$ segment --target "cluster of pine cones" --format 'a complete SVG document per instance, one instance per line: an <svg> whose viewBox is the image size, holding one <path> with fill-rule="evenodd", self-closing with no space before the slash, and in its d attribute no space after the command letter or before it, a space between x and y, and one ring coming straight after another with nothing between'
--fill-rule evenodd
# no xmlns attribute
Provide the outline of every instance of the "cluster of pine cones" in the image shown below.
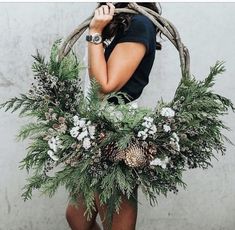
<svg viewBox="0 0 235 230"><path fill-rule="evenodd" d="M104 154L110 161L115 162L123 160L125 164L131 167L142 167L148 165L150 161L154 159L157 152L156 146L153 143L144 141L134 140L128 146L128 147L122 150L119 150L115 141L111 142L102 149L102 154Z"/></svg>

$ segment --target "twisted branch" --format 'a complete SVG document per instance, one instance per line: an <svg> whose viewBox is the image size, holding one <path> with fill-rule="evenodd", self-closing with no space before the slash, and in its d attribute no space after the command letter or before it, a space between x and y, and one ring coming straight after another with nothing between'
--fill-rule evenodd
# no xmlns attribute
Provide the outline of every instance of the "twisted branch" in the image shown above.
<svg viewBox="0 0 235 230"><path fill-rule="evenodd" d="M128 8L116 8L113 14L125 13L142 14L149 18L156 26L157 30L159 29L170 41L175 47L179 51L180 65L182 74L187 73L190 75L190 55L188 50L181 40L179 32L176 28L170 21L166 19L156 12L146 7L141 6L134 2L128 3ZM88 27L94 15L94 11L91 16L81 23L66 39L61 46L59 51L58 56L60 62L71 50L73 46ZM115 1L113 4L116 5Z"/></svg>

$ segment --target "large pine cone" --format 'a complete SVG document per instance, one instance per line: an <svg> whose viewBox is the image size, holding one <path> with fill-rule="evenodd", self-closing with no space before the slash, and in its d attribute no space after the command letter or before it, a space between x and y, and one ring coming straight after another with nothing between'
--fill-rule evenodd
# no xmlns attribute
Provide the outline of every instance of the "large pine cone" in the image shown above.
<svg viewBox="0 0 235 230"><path fill-rule="evenodd" d="M131 167L138 167L145 166L147 163L147 158L145 154L145 150L139 145L135 143L134 143L129 146L129 147L124 150L126 154L126 156L124 160L127 165Z"/></svg>

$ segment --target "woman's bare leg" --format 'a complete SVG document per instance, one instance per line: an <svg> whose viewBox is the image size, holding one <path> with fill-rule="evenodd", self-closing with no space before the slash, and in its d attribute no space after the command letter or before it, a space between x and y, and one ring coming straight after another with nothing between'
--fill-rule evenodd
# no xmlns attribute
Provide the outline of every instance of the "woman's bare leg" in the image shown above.
<svg viewBox="0 0 235 230"><path fill-rule="evenodd" d="M127 197L123 196L119 214L115 213L113 217L112 226L112 230L135 230L136 226L137 214L138 209L137 196L138 190L136 187L135 192L135 200L134 198L130 198L130 200L127 199Z"/></svg>
<svg viewBox="0 0 235 230"><path fill-rule="evenodd" d="M95 195L96 204L102 223L104 230L135 230L137 217L138 204L137 201L138 189L136 186L135 191L135 199L131 197L129 201L126 196L122 196L122 199L120 207L119 214L115 213L114 213L112 221L112 229L108 228L108 224L106 218L107 206L102 205L101 207L99 199L99 195L97 192Z"/></svg>
<svg viewBox="0 0 235 230"><path fill-rule="evenodd" d="M84 200L81 196L79 196L78 201L78 207L73 206L75 205L69 204L68 205L66 211L66 218L69 225L72 230L101 230L101 229L97 223L96 221L97 211L93 211L92 217L90 221L87 221L87 217L85 216L84 215L86 209L85 205Z"/></svg>

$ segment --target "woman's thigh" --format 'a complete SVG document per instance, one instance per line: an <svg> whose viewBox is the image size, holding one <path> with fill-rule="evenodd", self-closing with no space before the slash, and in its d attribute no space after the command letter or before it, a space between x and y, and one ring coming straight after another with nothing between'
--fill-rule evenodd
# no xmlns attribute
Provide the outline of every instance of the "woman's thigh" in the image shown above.
<svg viewBox="0 0 235 230"><path fill-rule="evenodd" d="M137 217L138 205L137 201L138 197L138 188L136 188L135 191L135 197L133 198L127 199L127 197L123 196L122 195L122 200L120 205L119 214L118 213L114 213L112 221L112 229L108 228L108 225L106 215L107 209L107 205L103 206L105 205L100 206L99 195L97 192L95 195L96 205L104 228L104 230L135 230Z"/></svg>
<svg viewBox="0 0 235 230"><path fill-rule="evenodd" d="M92 217L90 221L87 220L87 216L84 215L86 208L84 200L85 199L81 196L79 196L78 199L78 205L77 207L71 204L68 204L66 211L66 218L71 229L74 230L89 230L94 229L94 225L96 225L96 218L98 211L93 211Z"/></svg>

